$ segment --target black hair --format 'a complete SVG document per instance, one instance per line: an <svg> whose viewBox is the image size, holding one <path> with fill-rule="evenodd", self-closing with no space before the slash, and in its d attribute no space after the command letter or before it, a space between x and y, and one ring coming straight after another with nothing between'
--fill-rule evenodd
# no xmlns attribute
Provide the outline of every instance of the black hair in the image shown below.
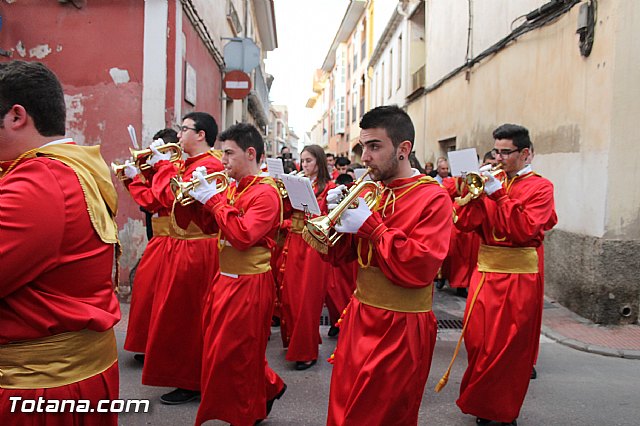
<svg viewBox="0 0 640 426"><path fill-rule="evenodd" d="M160 139L162 139L164 143L177 143L179 140L177 136L177 133L174 129L170 128L160 129L155 135L154 133L153 140Z"/></svg>
<svg viewBox="0 0 640 426"><path fill-rule="evenodd" d="M361 129L367 129L380 128L385 129L395 148L397 148L402 141L410 141L413 149L415 134L415 130L411 119L407 113L396 105L390 105L388 106L380 106L373 109L364 114L359 124Z"/></svg>
<svg viewBox="0 0 640 426"><path fill-rule="evenodd" d="M493 138L497 140L504 139L512 141L519 151L531 147L531 142L528 129L520 125L512 124L507 123L500 126L493 131Z"/></svg>
<svg viewBox="0 0 640 426"><path fill-rule="evenodd" d="M183 120L190 119L194 121L194 126L197 132L201 131L205 131L205 137L207 144L211 147L213 147L217 137L218 133L218 126L214 118L209 114L205 112L191 112L183 116Z"/></svg>
<svg viewBox="0 0 640 426"><path fill-rule="evenodd" d="M486 162L488 160L493 160L494 158L493 152L491 151L489 151L485 153L483 157L483 162Z"/></svg>
<svg viewBox="0 0 640 426"><path fill-rule="evenodd" d="M231 126L220 134L219 139L221 141L233 140L242 150L246 152L248 148L253 147L256 152L256 163L259 164L264 153L264 141L262 136L256 127L248 123L238 123Z"/></svg>
<svg viewBox="0 0 640 426"><path fill-rule="evenodd" d="M35 127L41 136L65 136L66 109L62 87L56 75L42 63L13 60L8 62L0 64L0 117L4 117L15 104L20 105L25 108L28 115L33 119Z"/></svg>
<svg viewBox="0 0 640 426"><path fill-rule="evenodd" d="M345 174L341 174L336 177L335 182L338 185L345 185L354 182L354 180L352 176L348 174L344 173Z"/></svg>
<svg viewBox="0 0 640 426"><path fill-rule="evenodd" d="M348 158L344 157L337 157L335 161L335 166L347 166L351 164L351 162Z"/></svg>
<svg viewBox="0 0 640 426"><path fill-rule="evenodd" d="M418 170L421 174L425 174L426 172L424 168L421 165L415 154L416 153L412 151L409 156L409 162L412 168L414 168Z"/></svg>

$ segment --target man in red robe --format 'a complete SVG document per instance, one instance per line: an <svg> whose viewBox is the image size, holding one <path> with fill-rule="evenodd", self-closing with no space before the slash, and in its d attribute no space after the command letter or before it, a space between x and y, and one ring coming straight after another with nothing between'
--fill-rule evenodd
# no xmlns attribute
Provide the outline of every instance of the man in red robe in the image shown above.
<svg viewBox="0 0 640 426"><path fill-rule="evenodd" d="M264 142L258 130L250 124L242 123L230 127L220 135L223 149L222 161L229 176L237 182L224 193L218 193L215 182L209 183L197 174L200 184L190 193L202 205L198 215L193 216L205 232L219 232L220 266L206 299L204 318L204 342L202 384L202 400L197 414L196 426L210 419L219 419L237 426L252 425L268 416L274 401L284 394L286 386L281 379L268 365L265 354L269 335L275 289L270 263L271 251L275 243L274 238L282 220L282 201L275 182L272 178L260 175L259 161L264 151Z"/></svg>
<svg viewBox="0 0 640 426"><path fill-rule="evenodd" d="M0 64L0 160L0 205L0 371L0 420L5 424L117 425L117 413L94 413L98 400L118 398L119 385L116 342L113 327L120 319L119 304L114 294L112 276L117 243L117 226L115 222L117 199L108 168L97 147L76 146L71 139L65 139L65 106L63 90L55 75L41 63L12 61ZM25 401L39 400L89 400L92 406L83 413L66 411L62 413L33 412L23 413L19 409Z"/></svg>
<svg viewBox="0 0 640 426"><path fill-rule="evenodd" d="M436 319L431 309L433 280L447 252L451 227L451 201L446 191L432 179L412 170L409 161L414 139L414 127L408 115L396 106L382 106L367 112L361 120L360 143L363 147L362 160L371 170L371 178L379 183L381 192L377 205L371 211L361 197L357 209L346 209L336 230L346 234L327 255L333 263L358 259L359 266L356 291L342 319L337 347L334 355L327 425L364 425L417 424L419 407L430 368L437 331ZM339 197L341 188L330 191L329 202L334 205Z"/></svg>
<svg viewBox="0 0 640 426"><path fill-rule="evenodd" d="M478 424L487 424L492 421L515 425L527 391L540 337L543 283L542 274L544 266L542 252L544 233L558 223L554 207L553 186L550 181L533 172L526 162L530 155L531 143L528 130L520 125L504 124L493 132L495 158L502 166L507 178L503 183L487 172L483 195L456 207L458 219L455 226L464 231L476 231L480 236L481 244L478 256L478 266L473 276L465 314L466 328L464 339L468 357L468 366L461 383L460 396L456 403L464 413L476 416Z"/></svg>
<svg viewBox="0 0 640 426"><path fill-rule="evenodd" d="M183 163L179 161L170 162L170 152L159 152L157 148L164 143L158 140L151 145L153 155L146 161L153 168L150 185L143 184L137 176L127 187L138 200L151 200L150 208L159 203L159 216L154 222L154 234L161 238L157 244L151 245L152 252L145 252L137 273L144 279L153 280L153 294L142 376L142 383L146 385L176 387L176 389L161 396L160 402L171 405L182 404L198 398L200 394L201 358L203 345L202 316L207 291L217 271L217 241L215 236L205 233L194 223L188 220L183 221L174 214L176 201L170 185L171 178L179 177L188 182L197 167L203 167L206 172L221 171L220 153L212 150L218 131L216 122L210 114L203 112L192 112L184 116L178 135L182 149L189 156ZM131 308L136 312L136 284Z"/></svg>

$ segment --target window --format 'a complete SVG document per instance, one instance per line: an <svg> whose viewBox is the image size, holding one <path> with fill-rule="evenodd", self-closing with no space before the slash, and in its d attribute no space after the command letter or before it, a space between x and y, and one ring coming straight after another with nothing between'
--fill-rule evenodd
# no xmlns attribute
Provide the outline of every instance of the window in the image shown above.
<svg viewBox="0 0 640 426"><path fill-rule="evenodd" d="M352 106L351 109L351 116L352 122L355 122L357 115L357 107L359 99L357 88L356 90L354 85L354 88L351 93Z"/></svg>
<svg viewBox="0 0 640 426"><path fill-rule="evenodd" d="M393 49L391 49L389 53L389 66L388 79L389 83L387 86L388 89L387 94L387 98L390 98L392 93L393 77L393 64L394 60Z"/></svg>

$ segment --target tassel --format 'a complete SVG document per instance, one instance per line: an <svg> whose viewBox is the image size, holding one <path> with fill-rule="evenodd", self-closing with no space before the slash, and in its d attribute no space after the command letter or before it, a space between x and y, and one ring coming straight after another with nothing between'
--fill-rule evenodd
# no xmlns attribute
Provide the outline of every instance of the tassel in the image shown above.
<svg viewBox="0 0 640 426"><path fill-rule="evenodd" d="M435 392L440 392L446 385L448 381L449 377L450 371L448 370L439 381L435 388Z"/></svg>
<svg viewBox="0 0 640 426"><path fill-rule="evenodd" d="M328 252L328 247L324 244L320 242L315 238L311 234L306 227L303 229L302 236L303 240L314 249L320 253L326 255Z"/></svg>

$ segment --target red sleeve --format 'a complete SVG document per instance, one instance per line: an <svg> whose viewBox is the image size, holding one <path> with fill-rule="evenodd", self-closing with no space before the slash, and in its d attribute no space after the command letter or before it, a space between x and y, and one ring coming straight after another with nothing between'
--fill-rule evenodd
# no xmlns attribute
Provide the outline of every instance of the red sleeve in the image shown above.
<svg viewBox="0 0 640 426"><path fill-rule="evenodd" d="M134 201L140 206L149 212L154 213L158 211L162 206L154 196L149 181L143 183L139 175L132 180L125 181L125 184Z"/></svg>
<svg viewBox="0 0 640 426"><path fill-rule="evenodd" d="M557 221L554 208L553 187L552 182L542 178L535 186L535 190L524 201L511 198L503 188L492 194L489 199L497 203L495 226L497 232L517 244L522 245L539 236L544 231L554 226Z"/></svg>
<svg viewBox="0 0 640 426"><path fill-rule="evenodd" d="M356 235L371 242L374 248L374 254L377 265L387 277L399 286L410 288L420 288L431 284L431 279L425 277L435 277L448 251L452 222L452 210L451 201L447 193L440 189L427 199L421 198L424 204L414 206L418 209L422 209L417 223L412 229L406 232L399 228L387 227L378 213L374 212L365 222Z"/></svg>
<svg viewBox="0 0 640 426"><path fill-rule="evenodd" d="M170 182L171 178L178 176L180 172L179 166L167 160L161 160L154 167L156 171L155 171L152 182L151 187L153 195L160 204L166 208L171 208L174 202L175 197L170 188Z"/></svg>
<svg viewBox="0 0 640 426"><path fill-rule="evenodd" d="M484 199L485 195L480 196L482 197L469 201L466 205L461 206L456 203L453 204L457 218L455 225L458 229L464 232L470 232L474 231L480 227L487 217L487 214L483 199Z"/></svg>
<svg viewBox="0 0 640 426"><path fill-rule="evenodd" d="M223 231L224 238L235 248L239 250L245 250L253 247L276 227L280 219L280 197L274 188L266 184L258 184L254 190L260 192L256 195L252 195L250 203L244 212L224 202L224 197L216 196L209 200L204 206L215 219L218 225Z"/></svg>
<svg viewBox="0 0 640 426"><path fill-rule="evenodd" d="M46 165L46 160L29 160L4 178L0 183L0 269L1 273L0 288L0 299L8 295L34 280L45 271L55 267L59 255L65 227L64 188L60 187L58 180Z"/></svg>

